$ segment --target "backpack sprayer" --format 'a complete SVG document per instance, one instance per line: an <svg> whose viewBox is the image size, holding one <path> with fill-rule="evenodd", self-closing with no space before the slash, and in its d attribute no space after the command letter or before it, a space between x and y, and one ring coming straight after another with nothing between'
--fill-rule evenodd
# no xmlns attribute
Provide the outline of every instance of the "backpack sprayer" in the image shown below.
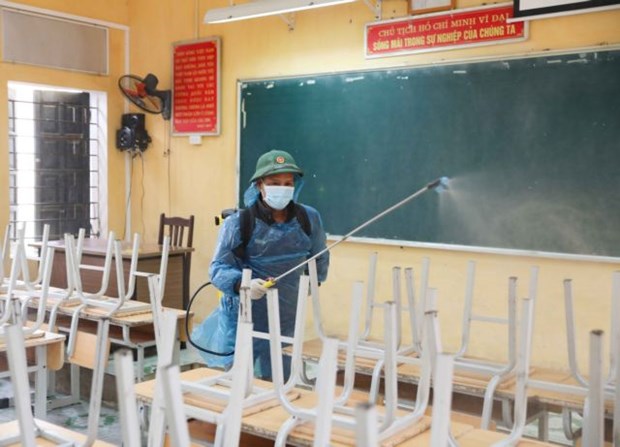
<svg viewBox="0 0 620 447"><path fill-rule="evenodd" d="M335 247L346 240L354 234L388 214L430 190L434 189L439 193L448 190L449 184L449 177L440 177L426 185L422 188L395 204L381 212L352 230L337 240L309 258L274 278L269 278L263 285L268 288L273 287L277 282ZM234 351L227 353L220 353L208 350L199 346L192 341L189 333L188 318L192 302L198 293L205 287L212 283L208 282L198 288L192 297L188 305L186 320L186 334L189 342L196 348L207 353L219 356L228 356L234 354Z"/></svg>

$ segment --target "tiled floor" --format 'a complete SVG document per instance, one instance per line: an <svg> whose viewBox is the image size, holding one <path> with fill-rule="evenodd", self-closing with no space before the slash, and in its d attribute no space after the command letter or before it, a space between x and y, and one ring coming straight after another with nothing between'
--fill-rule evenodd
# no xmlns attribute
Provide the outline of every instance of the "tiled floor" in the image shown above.
<svg viewBox="0 0 620 447"><path fill-rule="evenodd" d="M48 413L48 421L63 427L86 434L88 430L87 424L89 403L84 401L77 404L53 410ZM121 446L121 430L117 409L102 407L98 431L98 438L115 445ZM8 422L15 419L14 408L5 408L0 410L0 422Z"/></svg>

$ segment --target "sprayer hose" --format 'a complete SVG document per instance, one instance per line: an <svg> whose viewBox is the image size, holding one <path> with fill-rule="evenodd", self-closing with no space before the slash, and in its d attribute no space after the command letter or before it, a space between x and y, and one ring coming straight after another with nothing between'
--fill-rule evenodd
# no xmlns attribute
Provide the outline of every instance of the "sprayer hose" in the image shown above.
<svg viewBox="0 0 620 447"><path fill-rule="evenodd" d="M189 329L189 319L192 305L199 292L206 287L213 284L210 281L203 284L195 291L190 300L186 311L185 322L185 331L188 342L194 347L200 351L210 354L218 356L225 357L233 355L235 351L234 350L227 353L223 353L212 351L200 346L192 340Z"/></svg>

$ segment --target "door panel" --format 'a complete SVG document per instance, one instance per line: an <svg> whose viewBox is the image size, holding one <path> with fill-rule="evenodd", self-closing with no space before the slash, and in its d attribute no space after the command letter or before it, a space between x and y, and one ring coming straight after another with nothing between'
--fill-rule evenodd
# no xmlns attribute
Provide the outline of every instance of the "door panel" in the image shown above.
<svg viewBox="0 0 620 447"><path fill-rule="evenodd" d="M76 234L80 228L85 228L87 236L90 235L90 176L89 93L72 93L48 91L36 91L34 96L35 104L35 187L36 213L36 234L40 236L44 224L50 224L50 239L60 239L66 232Z"/></svg>

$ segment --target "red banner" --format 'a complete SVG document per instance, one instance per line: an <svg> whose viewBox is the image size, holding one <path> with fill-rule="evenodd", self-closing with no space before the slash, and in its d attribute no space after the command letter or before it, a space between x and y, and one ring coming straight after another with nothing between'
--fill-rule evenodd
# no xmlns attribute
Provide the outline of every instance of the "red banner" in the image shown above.
<svg viewBox="0 0 620 447"><path fill-rule="evenodd" d="M470 46L488 45L500 41L518 41L527 39L527 24L523 22L507 23L507 19L513 16L513 3L486 7L468 9L446 13L438 13L402 20L397 20L386 22L370 23L366 25L366 57L376 57L442 50Z"/></svg>
<svg viewBox="0 0 620 447"><path fill-rule="evenodd" d="M173 72L174 80L172 122L174 134L219 134L220 128L220 42L218 37L187 43L175 44L173 52Z"/></svg>

